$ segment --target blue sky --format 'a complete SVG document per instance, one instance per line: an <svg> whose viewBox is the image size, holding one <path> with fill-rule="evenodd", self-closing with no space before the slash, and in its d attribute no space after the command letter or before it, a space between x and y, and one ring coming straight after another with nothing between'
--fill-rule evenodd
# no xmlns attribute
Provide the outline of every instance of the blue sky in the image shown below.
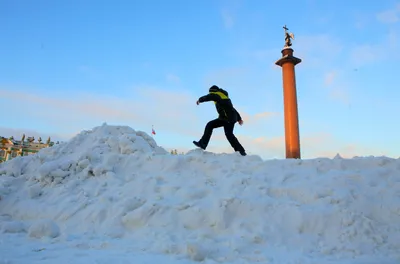
<svg viewBox="0 0 400 264"><path fill-rule="evenodd" d="M302 158L332 157L338 153L347 157L376 155L400 157L399 124L398 120L400 94L397 78L399 74L400 1L343 1L339 0L267 1L212 0L192 1L175 0L119 1L16 1L2 0L0 4L0 106L3 114L0 130L1 135L19 137L23 133L65 141L83 130L90 129L105 122L111 125L124 125L151 133L152 124L157 132L155 139L159 145L184 151L194 148L192 141L201 137L206 123L217 116L213 103L195 105L197 98L207 93L209 87L215 83L228 91L235 105L244 118L244 126L235 126L235 133L248 152L266 158L284 158L283 94L281 68L274 63L280 58L284 42L283 24L296 36L293 42L294 55L302 59L296 70ZM218 152L233 152L224 136L223 129L214 131L208 150Z"/></svg>

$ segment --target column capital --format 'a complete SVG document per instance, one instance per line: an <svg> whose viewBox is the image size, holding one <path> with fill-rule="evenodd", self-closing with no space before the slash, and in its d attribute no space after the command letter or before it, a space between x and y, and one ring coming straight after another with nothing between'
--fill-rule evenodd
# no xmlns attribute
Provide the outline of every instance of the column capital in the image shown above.
<svg viewBox="0 0 400 264"><path fill-rule="evenodd" d="M293 49L288 47L286 47L281 51L282 55L282 58L281 58L274 63L277 65L282 66L284 63L289 62L294 63L292 64L296 65L302 61L301 59L293 56Z"/></svg>

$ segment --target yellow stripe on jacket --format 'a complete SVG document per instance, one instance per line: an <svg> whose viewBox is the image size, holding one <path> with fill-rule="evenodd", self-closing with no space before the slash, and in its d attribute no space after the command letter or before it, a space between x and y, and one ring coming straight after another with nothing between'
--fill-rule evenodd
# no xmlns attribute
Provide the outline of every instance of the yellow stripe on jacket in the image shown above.
<svg viewBox="0 0 400 264"><path fill-rule="evenodd" d="M210 94L216 94L222 99L228 99L230 98L223 93L221 92L210 92ZM214 103L216 104L215 100Z"/></svg>
<svg viewBox="0 0 400 264"><path fill-rule="evenodd" d="M220 98L224 100L224 99L228 99L230 98L223 93L221 92L211 92L209 93L216 94L219 96L220 96ZM225 110L223 110L224 113L227 118L228 116ZM214 101L214 105L215 104L218 102Z"/></svg>

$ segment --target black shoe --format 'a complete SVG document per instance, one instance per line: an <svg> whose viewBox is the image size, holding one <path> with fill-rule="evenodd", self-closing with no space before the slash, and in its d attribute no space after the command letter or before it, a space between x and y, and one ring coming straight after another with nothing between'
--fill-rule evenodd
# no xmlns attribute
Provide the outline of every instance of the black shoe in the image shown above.
<svg viewBox="0 0 400 264"><path fill-rule="evenodd" d="M242 156L246 156L247 155L245 151L240 151L240 153Z"/></svg>
<svg viewBox="0 0 400 264"><path fill-rule="evenodd" d="M199 143L201 142L193 141L193 144L202 149L205 150L205 147L201 144Z"/></svg>

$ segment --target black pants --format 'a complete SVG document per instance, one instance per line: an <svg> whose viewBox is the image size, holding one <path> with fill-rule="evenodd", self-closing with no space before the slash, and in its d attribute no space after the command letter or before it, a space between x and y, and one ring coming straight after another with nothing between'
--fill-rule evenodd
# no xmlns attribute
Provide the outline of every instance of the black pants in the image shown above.
<svg viewBox="0 0 400 264"><path fill-rule="evenodd" d="M235 123L231 123L220 119L214 119L216 120L209 121L206 126L202 137L199 142L202 146L203 146L205 150L209 142L214 128L224 127L224 131L227 139L235 151L243 152L245 151L243 147L233 133Z"/></svg>

